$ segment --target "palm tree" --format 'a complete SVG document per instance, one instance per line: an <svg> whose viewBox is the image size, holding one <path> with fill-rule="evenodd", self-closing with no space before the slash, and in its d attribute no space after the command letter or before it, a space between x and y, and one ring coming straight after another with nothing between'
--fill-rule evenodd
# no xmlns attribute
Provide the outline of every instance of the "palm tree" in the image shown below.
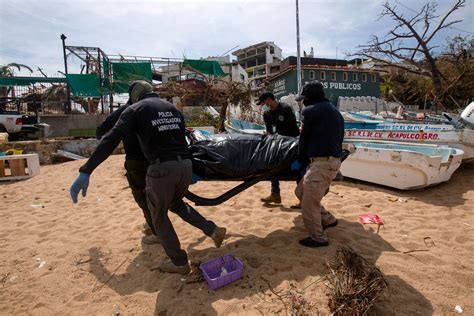
<svg viewBox="0 0 474 316"><path fill-rule="evenodd" d="M10 63L6 65L0 65L0 77L13 77L14 75L15 68L19 70L20 72L22 68L28 69L32 74L33 70L31 68L25 65L16 63ZM14 91L11 87L7 87L3 86L1 87L0 88L0 98L7 97L10 91L12 91L12 97L14 97Z"/></svg>
<svg viewBox="0 0 474 316"><path fill-rule="evenodd" d="M28 69L32 74L33 70L31 68L23 64L12 63L8 63L10 64L0 66L0 76L5 77L11 77L14 75L14 71L15 67L19 71L21 71L22 68Z"/></svg>
<svg viewBox="0 0 474 316"><path fill-rule="evenodd" d="M392 91L393 89L393 84L391 76L387 75L382 78L382 81L380 85L380 91L382 95L388 102L389 99L391 89Z"/></svg>

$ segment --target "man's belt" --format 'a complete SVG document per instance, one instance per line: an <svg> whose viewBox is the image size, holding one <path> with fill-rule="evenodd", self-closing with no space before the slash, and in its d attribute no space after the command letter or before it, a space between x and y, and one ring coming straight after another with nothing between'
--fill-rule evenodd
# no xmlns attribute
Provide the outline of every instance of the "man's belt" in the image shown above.
<svg viewBox="0 0 474 316"><path fill-rule="evenodd" d="M325 157L310 157L310 161L312 162L319 161L331 161L340 160L340 158L331 156L327 156Z"/></svg>
<svg viewBox="0 0 474 316"><path fill-rule="evenodd" d="M176 156L169 156L155 159L154 164L158 164L170 161L182 161L180 160L190 159L190 156L186 155L178 155Z"/></svg>

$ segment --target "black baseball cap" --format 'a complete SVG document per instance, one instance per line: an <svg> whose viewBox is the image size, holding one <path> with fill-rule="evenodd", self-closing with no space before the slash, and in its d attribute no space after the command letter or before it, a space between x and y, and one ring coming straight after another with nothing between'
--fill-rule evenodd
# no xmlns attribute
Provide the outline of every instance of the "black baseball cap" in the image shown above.
<svg viewBox="0 0 474 316"><path fill-rule="evenodd" d="M270 99L275 100L275 98L274 94L268 91L264 91L259 97L259 101L256 102L257 105L259 105L263 102L269 98L272 98Z"/></svg>
<svg viewBox="0 0 474 316"><path fill-rule="evenodd" d="M324 88L321 82L317 81L313 81L306 83L303 87L301 92L300 95L295 98L296 101L300 101L304 99L306 97L310 99L317 99L324 98L325 94L324 93Z"/></svg>

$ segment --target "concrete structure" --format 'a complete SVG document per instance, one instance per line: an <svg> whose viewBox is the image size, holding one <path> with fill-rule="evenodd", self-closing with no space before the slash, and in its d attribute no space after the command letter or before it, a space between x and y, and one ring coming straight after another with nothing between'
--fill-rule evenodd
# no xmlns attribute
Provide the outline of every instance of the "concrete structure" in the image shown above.
<svg viewBox="0 0 474 316"><path fill-rule="evenodd" d="M53 158L54 154L59 150L67 151L80 156L89 157L100 141L93 139L63 139L61 140L46 140L22 141L0 144L0 152L4 152L13 148L19 150L23 150L23 154L31 154L36 153L39 157L39 161L41 165L52 164L54 159ZM121 142L113 154L123 154L124 152Z"/></svg>
<svg viewBox="0 0 474 316"><path fill-rule="evenodd" d="M82 137L80 136L87 137L85 136L95 137L95 130L100 123L109 115L107 114L77 114L73 115L44 116L40 118L41 122L50 125L50 130L52 133L48 136L52 138L57 137L71 136Z"/></svg>
<svg viewBox="0 0 474 316"><path fill-rule="evenodd" d="M279 66L279 63L282 59L282 50L272 42L265 41L245 48L234 51L232 54L237 57L237 63L241 65L246 71L250 80L254 80L257 85L265 78L269 76L271 67Z"/></svg>

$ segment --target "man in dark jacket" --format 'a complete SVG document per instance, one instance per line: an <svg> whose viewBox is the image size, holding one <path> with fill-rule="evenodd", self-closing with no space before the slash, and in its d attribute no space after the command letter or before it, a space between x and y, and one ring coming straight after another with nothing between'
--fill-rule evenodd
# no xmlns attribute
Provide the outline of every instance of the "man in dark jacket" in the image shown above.
<svg viewBox="0 0 474 316"><path fill-rule="evenodd" d="M130 94L131 105L123 111L114 127L103 138L86 163L79 168L80 174L72 185L70 191L72 200L76 204L79 191L85 197L89 182L89 178L94 169L110 155L122 139L131 134L136 134L138 138L142 152L150 164L147 171L146 182L147 205L151 215L153 226L166 253L170 259L161 262L159 268L165 272L185 274L190 272L187 254L181 248L179 240L168 216L169 209L190 224L202 230L205 234L213 239L216 247L220 247L225 236L226 230L217 226L211 221L207 220L194 209L182 200L191 182L192 174L192 165L189 151L185 137L185 126L183 114L172 104L159 98L157 94L153 93L151 85L144 81L138 81L132 88Z"/></svg>
<svg viewBox="0 0 474 316"><path fill-rule="evenodd" d="M276 100L272 92L264 92L259 97L258 105L264 105L264 111L263 116L266 128L266 134L273 134L277 133L284 136L289 136L296 137L299 135L299 131L294 113L291 107L287 104ZM271 192L270 196L261 199L262 202L267 203L281 203L280 189L278 181L271 181Z"/></svg>
<svg viewBox="0 0 474 316"><path fill-rule="evenodd" d="M341 166L342 146L344 134L344 119L336 107L325 98L323 86L320 82L312 81L305 85L297 101L303 100L305 108L302 112L303 120L302 132L299 141L299 159L304 160L309 160L309 165L303 178L299 183L295 191L296 195L300 199L304 224L310 235L308 238L298 241L302 245L308 247L323 247L329 245L325 229L337 226L338 222L336 218L321 205L321 201Z"/></svg>
<svg viewBox="0 0 474 316"><path fill-rule="evenodd" d="M147 228L145 231L145 235L142 239L142 242L146 244L154 244L159 243L159 239L153 226L150 210L148 209L146 197L146 175L149 164L141 150L138 138L135 134L129 134L122 140L125 152L125 161L124 166L126 170L126 177L133 196L136 202L143 212ZM126 104L120 107L109 115L96 129L96 138L100 140L101 138L113 128L123 111L131 105L131 101L129 99ZM130 93L134 85L130 85L129 92Z"/></svg>

